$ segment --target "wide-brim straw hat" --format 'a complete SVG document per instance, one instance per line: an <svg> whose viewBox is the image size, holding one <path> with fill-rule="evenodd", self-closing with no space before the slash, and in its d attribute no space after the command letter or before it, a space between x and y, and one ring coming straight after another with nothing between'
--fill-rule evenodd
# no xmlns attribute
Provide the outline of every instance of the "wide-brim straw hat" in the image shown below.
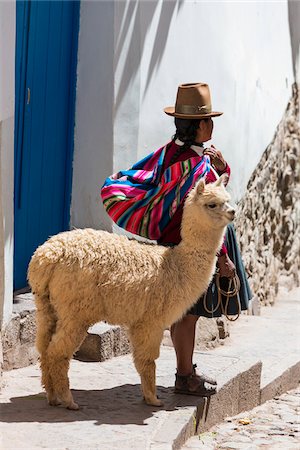
<svg viewBox="0 0 300 450"><path fill-rule="evenodd" d="M224 114L221 112L212 111L210 92L208 84L204 83L187 83L179 85L177 93L176 105L164 108L164 112L169 115L174 117L186 119L198 119L210 117L215 117Z"/></svg>

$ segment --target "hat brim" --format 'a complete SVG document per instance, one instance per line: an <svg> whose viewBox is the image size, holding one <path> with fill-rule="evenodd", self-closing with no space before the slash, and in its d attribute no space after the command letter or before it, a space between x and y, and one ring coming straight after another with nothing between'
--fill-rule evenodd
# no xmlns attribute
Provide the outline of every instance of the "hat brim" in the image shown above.
<svg viewBox="0 0 300 450"><path fill-rule="evenodd" d="M205 114L180 114L175 112L175 107L166 107L165 109L164 107L164 112L168 115L174 117L185 119L200 119L210 117L215 117L220 116L224 113L222 112L212 112Z"/></svg>

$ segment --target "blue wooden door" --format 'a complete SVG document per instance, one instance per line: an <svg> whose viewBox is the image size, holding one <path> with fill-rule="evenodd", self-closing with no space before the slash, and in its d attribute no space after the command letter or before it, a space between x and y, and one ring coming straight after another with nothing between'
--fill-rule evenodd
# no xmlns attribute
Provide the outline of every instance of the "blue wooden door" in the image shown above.
<svg viewBox="0 0 300 450"><path fill-rule="evenodd" d="M17 3L16 66L15 148L14 233L14 288L19 289L27 286L27 267L34 250L50 236L67 229L69 225L70 197L71 188L74 123L75 83L79 13L79 2L67 1L28 1Z"/></svg>

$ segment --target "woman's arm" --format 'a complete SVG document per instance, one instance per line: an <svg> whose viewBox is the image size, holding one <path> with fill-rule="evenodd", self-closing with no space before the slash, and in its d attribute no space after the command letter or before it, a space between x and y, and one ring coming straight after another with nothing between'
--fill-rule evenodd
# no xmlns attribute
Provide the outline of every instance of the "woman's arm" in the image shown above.
<svg viewBox="0 0 300 450"><path fill-rule="evenodd" d="M222 173L227 173L229 178L231 172L230 168L228 164L225 160L220 150L216 149L212 144L211 147L207 149L205 149L204 154L209 155L211 160L211 163L213 167L217 172L220 175L224 174Z"/></svg>

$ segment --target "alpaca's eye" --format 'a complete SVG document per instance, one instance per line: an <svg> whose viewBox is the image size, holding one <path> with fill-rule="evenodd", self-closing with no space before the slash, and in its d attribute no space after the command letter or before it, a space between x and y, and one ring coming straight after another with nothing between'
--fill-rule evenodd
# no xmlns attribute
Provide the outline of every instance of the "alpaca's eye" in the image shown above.
<svg viewBox="0 0 300 450"><path fill-rule="evenodd" d="M217 205L214 203L210 204L208 204L208 206L211 210L212 209L216 208Z"/></svg>

